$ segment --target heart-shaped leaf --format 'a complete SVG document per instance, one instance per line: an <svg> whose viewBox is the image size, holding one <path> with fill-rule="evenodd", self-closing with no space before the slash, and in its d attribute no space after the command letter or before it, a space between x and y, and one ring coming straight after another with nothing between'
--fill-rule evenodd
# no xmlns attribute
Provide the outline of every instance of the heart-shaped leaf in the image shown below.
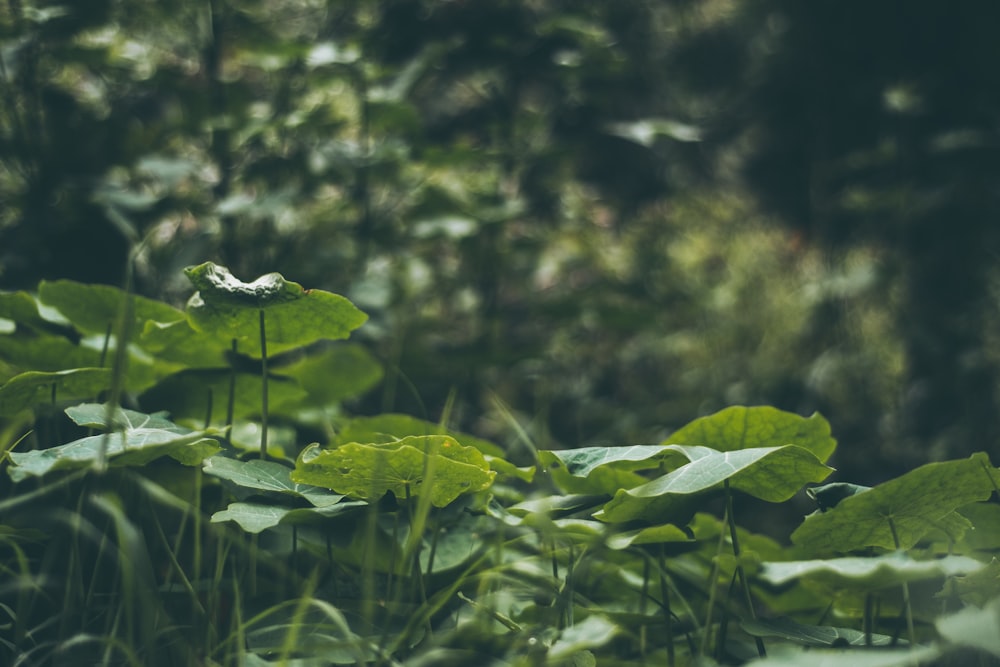
<svg viewBox="0 0 1000 667"><path fill-rule="evenodd" d="M88 333L105 334L110 326L118 320L126 298L131 300L129 307L133 318L132 331L137 334L148 321L165 322L176 322L185 318L184 313L162 302L135 295L130 295L118 288L107 285L89 285L67 280L41 281L38 289L40 302L55 308L79 329Z"/></svg>
<svg viewBox="0 0 1000 667"><path fill-rule="evenodd" d="M819 461L812 452L796 445L751 448L732 451L718 451L709 447L670 445L666 447L684 455L691 462L641 486L621 490L594 516L600 520L615 523L638 520L656 524L671 523L682 525L690 519L705 493L719 491L728 479L731 488L770 502L779 502L789 499L806 483L823 481L833 470Z"/></svg>
<svg viewBox="0 0 1000 667"><path fill-rule="evenodd" d="M83 368L54 372L42 372L30 371L13 377L0 387L0 416L10 416L22 410L31 408L51 401L53 397L57 399L80 399L92 397L111 386L111 373L109 369L97 368Z"/></svg>
<svg viewBox="0 0 1000 667"><path fill-rule="evenodd" d="M808 418L767 406L746 407L733 406L692 422L672 434L663 444L701 445L722 451L730 451L750 448L771 447L793 444L812 452L819 461L825 463L836 448L836 441L832 437L829 423L817 412Z"/></svg>
<svg viewBox="0 0 1000 667"><path fill-rule="evenodd" d="M188 301L187 312L193 328L227 339L237 339L241 353L261 356L261 313L264 312L268 351L273 354L324 339L342 339L364 323L368 317L344 297L320 290L307 290L275 273L265 275L250 283L239 282L226 268L208 262L184 270L198 291Z"/></svg>
<svg viewBox="0 0 1000 667"><path fill-rule="evenodd" d="M977 453L968 459L928 464L871 489L845 498L829 511L810 514L791 536L792 542L816 554L846 552L873 546L892 550L909 549L931 531L942 528L955 510L971 503L987 499L995 489L990 476L993 470L986 453Z"/></svg>
<svg viewBox="0 0 1000 667"><path fill-rule="evenodd" d="M301 453L291 480L323 487L357 498L375 501L390 491L399 499L430 493L433 506L443 507L455 500L459 495L484 490L490 486L495 476L480 452L474 448L463 446L449 436L410 436L394 442L370 444L348 443L327 451L316 445L308 447Z"/></svg>

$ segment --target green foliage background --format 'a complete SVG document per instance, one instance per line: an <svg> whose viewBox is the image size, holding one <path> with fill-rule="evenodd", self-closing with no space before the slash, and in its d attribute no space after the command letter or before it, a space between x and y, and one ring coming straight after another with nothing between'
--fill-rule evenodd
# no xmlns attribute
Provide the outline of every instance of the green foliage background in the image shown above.
<svg viewBox="0 0 1000 667"><path fill-rule="evenodd" d="M436 418L454 391L453 419L465 429L502 441L512 438L496 399L509 406L539 447L657 441L695 416L735 403L766 403L805 414L819 408L835 425L843 443L835 464L856 481L875 481L922 462L994 447L998 433L996 272L997 44L988 30L1000 8L976 2L959 11L932 1L873 7L864 2L802 3L793 0L625 2L573 1L296 0L134 2L99 0L69 3L9 0L0 11L0 287L34 289L40 278L134 285L139 293L180 304L189 290L179 268L210 258L246 279L274 270L306 286L344 293L373 317L360 336L388 369L382 384L354 406L359 412L395 411Z"/></svg>

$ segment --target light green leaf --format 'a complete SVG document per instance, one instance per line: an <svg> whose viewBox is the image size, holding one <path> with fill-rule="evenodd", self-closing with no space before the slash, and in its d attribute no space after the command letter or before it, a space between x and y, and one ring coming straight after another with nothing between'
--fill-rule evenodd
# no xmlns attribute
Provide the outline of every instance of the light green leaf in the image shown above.
<svg viewBox="0 0 1000 667"><path fill-rule="evenodd" d="M99 460L101 450L105 447L105 460L112 466L140 466L160 457L169 456L185 465L198 465L203 459L216 453L220 448L215 440L205 437L205 432L192 432L182 435L163 429L137 428L125 432L91 436L63 445L47 449L24 452L10 452L9 456L13 465L7 470L14 481L19 482L31 476L40 477L57 470L69 470L89 467Z"/></svg>
<svg viewBox="0 0 1000 667"><path fill-rule="evenodd" d="M828 647L841 644L849 646L867 646L867 640L864 632L855 629L826 626L804 625L787 618L777 618L773 619L742 620L741 626L748 634L758 637L776 637L796 642L807 646ZM871 646L890 646L895 639L888 635L875 634L871 636Z"/></svg>
<svg viewBox="0 0 1000 667"><path fill-rule="evenodd" d="M589 447L565 450L542 450L538 452L539 461L549 473L559 488L567 493L602 493L613 494L619 489L636 487L649 480L633 471L658 468L664 459L672 457L684 462L688 461L682 455L661 445L635 445L616 447Z"/></svg>
<svg viewBox="0 0 1000 667"><path fill-rule="evenodd" d="M190 430L176 424L170 420L164 412L148 414L116 407L112 411L110 424L108 420L108 412L106 404L86 403L66 408L65 412L77 425L93 429L126 430L146 429L151 430L162 430L177 434L188 434Z"/></svg>
<svg viewBox="0 0 1000 667"><path fill-rule="evenodd" d="M237 339L241 353L261 357L260 334L260 312L264 313L269 355L324 339L342 339L364 323L368 317L344 297L320 290L304 290L301 285L284 279L279 273L267 274L250 283L242 283L223 267L208 262L201 265L185 269L185 273L198 290L188 302L187 311L193 328L226 339Z"/></svg>
<svg viewBox="0 0 1000 667"><path fill-rule="evenodd" d="M694 543L694 535L687 533L681 528L672 524L663 524L665 525L654 526L622 532L609 536L606 543L609 548L616 550L621 550L633 546L645 544L678 543Z"/></svg>
<svg viewBox="0 0 1000 667"><path fill-rule="evenodd" d="M957 645L976 648L989 653L1000 658L1000 598L995 598L981 609L970 607L951 615L939 618L936 622L937 630L943 638Z"/></svg>
<svg viewBox="0 0 1000 667"><path fill-rule="evenodd" d="M964 577L958 578L950 582L954 587L954 591L964 603L983 607L991 599L1000 595L1000 561L995 557L979 571Z"/></svg>
<svg viewBox="0 0 1000 667"><path fill-rule="evenodd" d="M807 418L766 406L752 407L734 406L694 421L672 434L663 444L701 445L722 451L729 451L749 448L772 447L794 444L812 452L820 462L826 462L836 447L836 441L831 437L829 424L818 412Z"/></svg>
<svg viewBox="0 0 1000 667"><path fill-rule="evenodd" d="M106 285L89 285L67 280L41 281L38 289L40 301L57 309L78 328L83 331L103 335L108 331L108 327L118 320L126 297L131 298L132 332L138 334L147 321L173 322L185 319L184 313L162 302L135 295L130 295L118 288Z"/></svg>
<svg viewBox="0 0 1000 667"><path fill-rule="evenodd" d="M268 503L240 502L231 503L226 509L215 513L210 520L214 523L233 521L247 532L255 534L282 524L306 524L320 522L332 517L340 515L368 503L361 501L346 501L322 507L302 508L294 508Z"/></svg>
<svg viewBox="0 0 1000 667"><path fill-rule="evenodd" d="M792 497L805 483L823 481L833 470L820 462L812 452L795 445L753 448L730 451L717 451L708 447L669 445L667 449L673 449L689 459L690 463L652 481L634 488L621 490L594 516L600 520L615 523L637 520L658 524L669 523L685 524L703 499L700 495L722 489L726 479L732 488L769 502L780 502Z"/></svg>
<svg viewBox="0 0 1000 667"><path fill-rule="evenodd" d="M848 589L868 591L897 585L908 582L975 573L985 566L979 561L963 556L950 556L933 560L915 560L902 551L874 557L849 557L818 560L764 563L758 575L770 584L779 585L800 579L839 589Z"/></svg>
<svg viewBox="0 0 1000 667"><path fill-rule="evenodd" d="M987 499L993 491L989 472L993 469L985 453L977 453L968 459L928 464L864 492L845 498L829 511L812 513L791 535L792 541L814 553L845 552L872 546L888 549L909 549L932 530L942 527L954 510L974 502ZM898 537L898 546L893 535L894 528Z"/></svg>
<svg viewBox="0 0 1000 667"><path fill-rule="evenodd" d="M874 651L831 649L808 649L785 647L770 649L768 657L758 659L745 663L745 667L910 667L923 664L940 656L942 651L938 648L933 646L905 650L881 649Z"/></svg>
<svg viewBox="0 0 1000 667"><path fill-rule="evenodd" d="M437 507L444 507L462 494L484 490L491 485L496 473L490 470L482 454L474 448L462 446L451 436L410 436L394 442L374 444L347 443L334 449L324 450L316 446L307 447L301 454L291 477L292 481L324 487L354 497L374 502L390 491L399 499L430 493L431 503ZM431 476L432 483L424 484Z"/></svg>
<svg viewBox="0 0 1000 667"><path fill-rule="evenodd" d="M463 445L475 448L484 454L502 457L504 453L503 449L489 441L457 431L453 431L434 423L403 414L386 413L370 417L357 417L343 422L334 444L345 444L351 442L384 442L410 436L447 435L453 438Z"/></svg>
<svg viewBox="0 0 1000 667"><path fill-rule="evenodd" d="M140 347L153 353L160 359L190 367L210 368L227 366L226 354L231 348L230 342L194 329L186 318L175 322L165 322L147 321L138 337L137 343Z"/></svg>
<svg viewBox="0 0 1000 667"><path fill-rule="evenodd" d="M30 371L13 377L0 387L0 416L10 416L20 411L50 402L54 396L56 400L93 397L111 386L111 373L109 369L95 368L84 368L53 372L42 372Z"/></svg>
<svg viewBox="0 0 1000 667"><path fill-rule="evenodd" d="M615 623L605 616L598 614L591 614L582 621L563 630L558 638L549 649L547 657L551 660L559 660L568 658L574 654L585 649L603 647L622 630Z"/></svg>
<svg viewBox="0 0 1000 667"><path fill-rule="evenodd" d="M316 486L295 483L290 478L291 469L278 463L256 459L246 461L220 456L214 456L203 460L204 470L207 474L230 481L244 488L274 492L304 498L316 507L325 507L340 502L344 496Z"/></svg>

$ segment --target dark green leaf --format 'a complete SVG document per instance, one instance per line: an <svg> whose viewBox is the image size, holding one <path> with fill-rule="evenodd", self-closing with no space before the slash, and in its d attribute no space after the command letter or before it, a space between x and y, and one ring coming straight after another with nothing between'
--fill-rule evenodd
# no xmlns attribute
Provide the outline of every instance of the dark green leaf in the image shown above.
<svg viewBox="0 0 1000 667"><path fill-rule="evenodd" d="M49 373L30 371L13 377L0 387L0 416L10 416L22 410L31 408L50 402L54 396L57 400L93 397L111 386L111 373L109 369L93 368L84 368Z"/></svg>

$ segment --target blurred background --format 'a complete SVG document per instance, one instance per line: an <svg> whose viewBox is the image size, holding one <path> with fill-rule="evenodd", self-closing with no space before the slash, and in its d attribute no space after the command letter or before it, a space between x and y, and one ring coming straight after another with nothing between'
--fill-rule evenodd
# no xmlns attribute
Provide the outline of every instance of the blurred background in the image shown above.
<svg viewBox="0 0 1000 667"><path fill-rule="evenodd" d="M1000 138L1000 2L836 0L239 0L7 0L0 7L0 290L33 289L41 278L122 284L131 260L137 292L182 305L192 290L180 269L209 259L228 266L244 281L274 270L306 286L344 293L372 317L356 335L386 366L383 383L350 407L358 414L398 410L436 421L453 394L453 424L482 436L512 443L511 414L538 448L657 442L693 418L732 404L770 404L807 415L817 409L829 419L841 446L833 461L846 479L872 483L927 461L998 449Z"/></svg>

